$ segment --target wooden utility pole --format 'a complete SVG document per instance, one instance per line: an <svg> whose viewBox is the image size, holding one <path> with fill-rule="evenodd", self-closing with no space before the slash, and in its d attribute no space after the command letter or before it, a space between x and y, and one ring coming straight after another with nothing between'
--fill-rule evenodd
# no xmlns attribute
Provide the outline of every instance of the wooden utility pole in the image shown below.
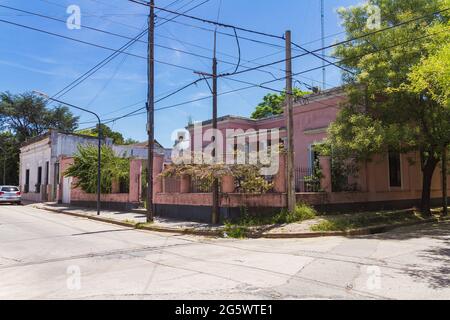
<svg viewBox="0 0 450 320"><path fill-rule="evenodd" d="M293 111L293 90L292 67L291 35L291 31L286 31L285 37L286 43L286 108L287 130L287 138L288 142L287 151L287 201L289 213L295 211L296 201L295 183L294 166L294 134Z"/></svg>
<svg viewBox="0 0 450 320"><path fill-rule="evenodd" d="M148 19L148 67L147 78L148 84L147 107L147 122L148 144L147 176L147 181L148 185L147 190L147 222L153 222L154 216L153 193L153 170L154 148L154 75L154 32L155 24L154 0L150 0L150 11Z"/></svg>
<svg viewBox="0 0 450 320"><path fill-rule="evenodd" d="M443 202L443 215L446 216L448 215L448 200L447 185L448 187L447 180L447 148L448 147L444 146L442 154L442 182Z"/></svg>
<svg viewBox="0 0 450 320"><path fill-rule="evenodd" d="M212 78L213 83L212 90L213 100L212 123L212 127L214 131L214 139L213 162L214 164L217 163L217 135L216 137L217 129L217 111L218 107L217 92L217 82L218 78L217 71L216 45L217 35L215 31L214 36L214 48ZM219 192L219 182L217 178L214 178L212 188L212 203L213 201L212 210L212 224L218 224L220 219Z"/></svg>

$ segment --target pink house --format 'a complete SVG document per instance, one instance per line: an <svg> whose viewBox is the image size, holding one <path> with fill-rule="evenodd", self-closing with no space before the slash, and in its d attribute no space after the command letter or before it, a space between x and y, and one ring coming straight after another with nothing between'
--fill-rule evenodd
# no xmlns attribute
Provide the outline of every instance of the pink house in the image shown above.
<svg viewBox="0 0 450 320"><path fill-rule="evenodd" d="M356 171L343 177L345 188L337 188L336 183L332 178L331 159L317 156L312 147L326 138L328 126L335 120L340 108L340 103L346 101L346 95L342 88L336 88L319 93L310 95L294 104L294 143L297 197L298 201L306 201L322 210L339 211L353 209L379 209L397 207L410 207L418 204L421 196L422 180L418 153L401 154L388 152L376 156L370 161L356 164ZM157 189L155 200L157 213L164 216L203 221L209 221L211 206L211 194L199 193L189 186L189 182L182 179L177 188L164 188L165 182L161 182L161 188ZM223 218L232 218L238 216L242 206L257 214L278 211L286 205L285 186L285 166L282 158L279 172L273 177L277 186L273 192L262 195L240 194L222 182L221 213ZM218 128L222 133L224 146L227 138L227 129L241 129L245 132L250 129L257 130L279 128L281 143L286 141L286 119L284 115L280 115L258 120L235 116L226 116L218 119ZM202 140L201 145L204 148L212 143L209 137L204 137L204 132L213 126L210 120L202 123L201 131L194 131L193 124L188 127L191 149ZM442 194L442 177L437 169L432 184L432 198L437 204ZM315 165L320 162L322 178L315 184L307 183L305 178L314 175ZM181 132L180 138L187 138ZM227 193L223 192L226 187Z"/></svg>

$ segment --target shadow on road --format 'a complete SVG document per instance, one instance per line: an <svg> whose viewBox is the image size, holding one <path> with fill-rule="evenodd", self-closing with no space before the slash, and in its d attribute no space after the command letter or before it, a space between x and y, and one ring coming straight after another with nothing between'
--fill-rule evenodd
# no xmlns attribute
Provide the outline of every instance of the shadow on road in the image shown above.
<svg viewBox="0 0 450 320"><path fill-rule="evenodd" d="M433 223L395 229L387 233L367 236L363 236L357 237L362 239L393 240L405 241L410 240L427 238L437 240L433 242L437 244L425 249L417 252L417 257L424 261L427 265L410 264L405 271L409 276L427 283L432 289L442 289L450 287L450 222L444 222L440 223Z"/></svg>

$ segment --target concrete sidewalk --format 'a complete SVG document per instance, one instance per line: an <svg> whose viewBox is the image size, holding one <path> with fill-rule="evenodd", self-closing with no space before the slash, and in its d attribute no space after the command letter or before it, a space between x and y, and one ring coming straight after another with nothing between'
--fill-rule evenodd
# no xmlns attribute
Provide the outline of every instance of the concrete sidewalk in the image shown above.
<svg viewBox="0 0 450 320"><path fill-rule="evenodd" d="M61 204L53 203L35 203L29 205L35 208L70 215L132 228L161 232L179 234L187 234L200 236L217 237L228 237L226 228L222 225L214 225L203 223L184 221L155 217L154 222L150 224L146 224L146 211L142 209L135 210L128 212L106 210L102 210L100 216L97 216L96 210L92 208L73 207ZM296 223L276 225L266 225L247 227L247 238L270 238L274 239L293 238L309 238L335 236L353 236L383 233L401 227L429 223L438 223L450 220L449 218L433 218L410 222L374 225L356 229L352 229L345 231L311 231L311 226L323 221L325 217L316 217L316 218Z"/></svg>
<svg viewBox="0 0 450 320"><path fill-rule="evenodd" d="M128 212L106 210L102 210L100 216L97 215L96 209L90 208L74 207L52 202L50 203L35 203L29 205L35 208L77 216L105 222L115 223L115 224L163 232L168 232L215 236L223 235L223 227L203 223L184 221L155 217L153 224L147 224L145 210L139 209Z"/></svg>

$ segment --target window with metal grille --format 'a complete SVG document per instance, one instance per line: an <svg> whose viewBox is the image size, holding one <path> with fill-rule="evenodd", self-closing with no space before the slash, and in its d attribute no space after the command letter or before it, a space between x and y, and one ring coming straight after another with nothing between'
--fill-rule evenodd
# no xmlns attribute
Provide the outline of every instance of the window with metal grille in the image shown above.
<svg viewBox="0 0 450 320"><path fill-rule="evenodd" d="M401 158L400 153L396 152L389 152L389 173L390 187L401 187L402 183L401 182Z"/></svg>

